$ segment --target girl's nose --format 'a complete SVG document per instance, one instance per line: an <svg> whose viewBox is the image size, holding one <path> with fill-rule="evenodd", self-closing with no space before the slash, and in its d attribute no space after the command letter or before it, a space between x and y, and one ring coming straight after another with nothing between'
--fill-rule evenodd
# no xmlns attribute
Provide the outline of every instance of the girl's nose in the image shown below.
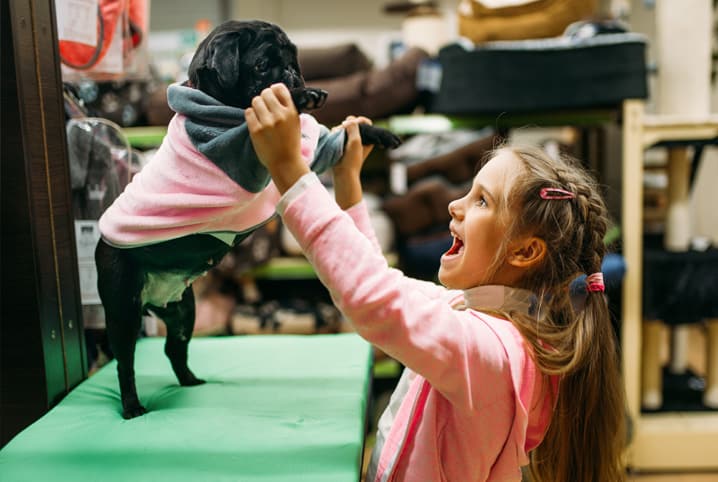
<svg viewBox="0 0 718 482"><path fill-rule="evenodd" d="M454 218L458 218L459 216L460 211L459 206L459 199L458 199L451 201L448 206L448 210L451 217Z"/></svg>

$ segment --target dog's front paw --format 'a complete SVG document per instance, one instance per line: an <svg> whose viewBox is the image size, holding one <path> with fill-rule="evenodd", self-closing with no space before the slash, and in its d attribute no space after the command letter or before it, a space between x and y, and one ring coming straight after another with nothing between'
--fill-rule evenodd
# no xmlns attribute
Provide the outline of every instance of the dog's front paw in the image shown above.
<svg viewBox="0 0 718 482"><path fill-rule="evenodd" d="M367 124L358 124L363 145L374 145L383 148L397 148L401 143L400 138L394 134L392 132L382 128Z"/></svg>

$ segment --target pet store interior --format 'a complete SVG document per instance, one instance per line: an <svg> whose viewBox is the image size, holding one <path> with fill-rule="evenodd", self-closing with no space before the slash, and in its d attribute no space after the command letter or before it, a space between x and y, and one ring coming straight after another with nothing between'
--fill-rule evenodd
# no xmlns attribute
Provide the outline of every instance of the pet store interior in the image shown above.
<svg viewBox="0 0 718 482"><path fill-rule="evenodd" d="M224 21L259 19L279 25L295 45L305 86L327 91L326 102L309 113L330 129L350 115L365 116L402 139L399 148L372 150L360 174L370 219L388 264L415 278L436 282L440 257L452 244L448 203L467 194L480 161L498 145L538 144L549 156L565 153L579 159L597 178L611 217L602 269L620 357L628 433L623 460L627 480L638 482L718 482L718 192L713 184L718 178L718 25L715 0L366 0L358 3L335 0L10 0L2 3L2 295L0 375L0 480L131 480L362 481L376 440L377 424L405 367L361 338L337 308L281 218L273 215L194 282L195 320L189 351L192 369L208 382L198 387L179 387L163 351L167 328L161 316L151 310L143 315L134 361L137 390L149 413L131 420L122 419L115 361L108 339L103 305L98 293L95 248L100 238L98 219L157 152L175 112L168 106L168 86L187 81L191 61L201 40ZM331 190L333 178L325 172L319 179Z"/></svg>

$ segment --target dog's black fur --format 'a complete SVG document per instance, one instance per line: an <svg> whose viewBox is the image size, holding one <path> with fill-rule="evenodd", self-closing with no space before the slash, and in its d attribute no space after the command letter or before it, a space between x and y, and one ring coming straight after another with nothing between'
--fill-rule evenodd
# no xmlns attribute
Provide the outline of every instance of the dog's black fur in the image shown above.
<svg viewBox="0 0 718 482"><path fill-rule="evenodd" d="M306 88L298 62L297 48L278 26L262 21L228 21L214 29L200 45L189 66L189 84L227 105L243 108L249 107L252 99L273 83L283 82L290 89L295 106L299 112L320 108L326 100L327 92L320 89ZM399 139L389 131L361 123L360 130L363 144L393 148L399 145Z"/></svg>
<svg viewBox="0 0 718 482"><path fill-rule="evenodd" d="M167 324L165 352L181 385L188 386L204 383L187 367L188 347L195 321L195 302L191 285L185 288L180 301L169 303L165 306L143 305L141 294L150 276L171 274L179 279L192 279L201 275L220 261L231 248L219 239L207 234L195 234L143 247L117 248L100 239L95 254L98 273L98 289L105 311L108 338L117 363L123 417L127 419L147 413L137 394L134 373L134 351L143 313L150 309ZM273 83L282 82L289 87L297 109L303 111L319 107L324 103L327 93L318 89L305 88L297 58L297 49L279 27L262 21L229 21L216 28L199 46L189 68L189 85L210 95L224 104L242 108L250 107L251 99ZM399 139L387 130L360 124L362 143L396 148ZM234 245L245 238L249 233L235 235Z"/></svg>

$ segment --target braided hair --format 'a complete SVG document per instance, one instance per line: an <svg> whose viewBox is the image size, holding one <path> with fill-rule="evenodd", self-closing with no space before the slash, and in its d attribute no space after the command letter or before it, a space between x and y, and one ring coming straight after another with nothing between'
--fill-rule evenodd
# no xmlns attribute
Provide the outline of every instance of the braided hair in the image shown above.
<svg viewBox="0 0 718 482"><path fill-rule="evenodd" d="M518 313L503 313L514 323L530 346L536 363L544 376L558 375L560 379L558 393L553 394L555 403L554 415L543 442L532 452L530 471L534 482L609 482L624 480L621 458L625 435L625 397L620 375L615 338L606 300L602 293L589 292L581 308L574 308L568 286L579 275L599 272L606 247L603 240L610 223L607 210L595 180L574 160L567 157L551 158L539 148L508 148L520 161L520 173L507 191L502 211L507 227L507 233L494 266L498 266L509 242L522 236L536 236L544 241L547 249L544 257L521 278L518 287L533 291L540 301L540 315L532 317ZM540 194L545 187L570 193L570 198L545 198Z"/></svg>

